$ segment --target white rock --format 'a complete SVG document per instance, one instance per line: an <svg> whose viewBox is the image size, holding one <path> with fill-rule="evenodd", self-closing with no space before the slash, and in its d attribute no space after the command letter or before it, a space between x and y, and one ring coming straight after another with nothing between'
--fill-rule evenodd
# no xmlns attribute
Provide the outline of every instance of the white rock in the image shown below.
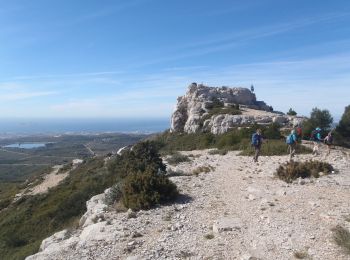
<svg viewBox="0 0 350 260"><path fill-rule="evenodd" d="M220 233L225 231L240 230L242 227L242 223L240 219L238 218L223 217L219 219L213 224L213 231L216 233Z"/></svg>

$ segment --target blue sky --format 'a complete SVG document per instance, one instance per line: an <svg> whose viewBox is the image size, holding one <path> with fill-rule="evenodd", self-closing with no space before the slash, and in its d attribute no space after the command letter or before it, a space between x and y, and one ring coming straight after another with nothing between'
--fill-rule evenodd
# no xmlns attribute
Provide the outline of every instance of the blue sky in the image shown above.
<svg viewBox="0 0 350 260"><path fill-rule="evenodd" d="M285 112L292 106L299 114L308 115L313 107L328 108L335 117L339 117L350 100L350 1L260 0L251 1L217 0L178 0L174 1L158 0L99 1L95 0L59 0L0 1L0 117L46 118L51 117L125 117L147 117L160 118L169 117L175 105L177 96L183 95L191 81L216 86L236 86L249 87L254 84L258 100L263 100L276 109Z"/></svg>

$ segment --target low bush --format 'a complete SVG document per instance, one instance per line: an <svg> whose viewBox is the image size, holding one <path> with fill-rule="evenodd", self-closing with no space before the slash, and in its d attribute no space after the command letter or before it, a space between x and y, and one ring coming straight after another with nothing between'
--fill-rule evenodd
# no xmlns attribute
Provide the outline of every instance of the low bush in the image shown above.
<svg viewBox="0 0 350 260"><path fill-rule="evenodd" d="M72 163L68 163L64 165L59 169L58 173L63 173L68 171L72 169L73 165Z"/></svg>
<svg viewBox="0 0 350 260"><path fill-rule="evenodd" d="M194 133L190 134L182 133L172 133L166 130L164 133L157 135L152 138L152 143L158 148L162 154L172 154L177 152L175 151L183 151L200 150L212 148L216 148L224 150L241 150L250 145L251 136L256 130L258 128L262 129L264 138L271 140L280 140L281 136L279 126L278 124L272 124L269 126L260 126L256 124L248 127L235 128L223 134L217 135L210 133Z"/></svg>
<svg viewBox="0 0 350 260"><path fill-rule="evenodd" d="M289 183L298 178L306 178L313 177L317 178L321 175L318 174L323 171L323 174L329 174L333 171L333 167L329 164L324 162L309 160L311 161L301 162L291 161L286 163L278 168L275 174L277 177L286 182Z"/></svg>
<svg viewBox="0 0 350 260"><path fill-rule="evenodd" d="M207 234L203 237L209 240L212 239L214 239L214 234L210 233L208 234Z"/></svg>
<svg viewBox="0 0 350 260"><path fill-rule="evenodd" d="M200 166L196 168L192 171L192 174L197 176L201 173L209 173L209 172L214 170L215 168L211 166Z"/></svg>
<svg viewBox="0 0 350 260"><path fill-rule="evenodd" d="M148 209L158 204L171 201L177 197L178 193L177 188L175 184L170 181L164 174L159 174L156 170L155 172L149 169L144 172L141 172L130 174L125 178L122 188L123 200L125 206L134 210Z"/></svg>
<svg viewBox="0 0 350 260"><path fill-rule="evenodd" d="M346 253L350 255L350 232L346 229L343 227L339 225L332 229L333 233L333 238L337 245L339 245L344 251Z"/></svg>
<svg viewBox="0 0 350 260"><path fill-rule="evenodd" d="M213 155L218 155L216 154L221 155L226 155L228 151L225 149L212 149L214 150L210 150L208 153L208 154Z"/></svg>
<svg viewBox="0 0 350 260"><path fill-rule="evenodd" d="M296 259L304 259L309 258L308 252L306 251L295 251L297 252L293 252L295 253L293 254Z"/></svg>
<svg viewBox="0 0 350 260"><path fill-rule="evenodd" d="M167 162L172 165L174 165L184 162L188 162L190 161L189 157L178 152L177 153L173 153L173 155L168 158L167 157Z"/></svg>
<svg viewBox="0 0 350 260"><path fill-rule="evenodd" d="M235 106L233 107L216 107L210 110L209 111L208 113L201 118L201 121L203 124L205 120L209 119L214 115L226 114L233 115L240 115L243 113Z"/></svg>
<svg viewBox="0 0 350 260"><path fill-rule="evenodd" d="M184 172L180 170L177 170L175 171L171 169L168 169L166 175L166 176L171 177L178 176L182 176L189 175Z"/></svg>

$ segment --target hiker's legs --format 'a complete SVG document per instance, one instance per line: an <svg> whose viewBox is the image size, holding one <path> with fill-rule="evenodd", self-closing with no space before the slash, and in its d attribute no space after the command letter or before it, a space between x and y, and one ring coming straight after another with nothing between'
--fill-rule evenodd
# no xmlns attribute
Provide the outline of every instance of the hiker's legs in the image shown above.
<svg viewBox="0 0 350 260"><path fill-rule="evenodd" d="M331 145L329 144L327 144L327 155L330 155L331 149Z"/></svg>
<svg viewBox="0 0 350 260"><path fill-rule="evenodd" d="M257 162L258 160L259 155L260 151L260 146L255 146L254 145L255 149L254 161Z"/></svg>
<svg viewBox="0 0 350 260"><path fill-rule="evenodd" d="M290 157L291 160L294 156L295 154L296 145L295 144L292 144L288 145L288 146Z"/></svg>
<svg viewBox="0 0 350 260"><path fill-rule="evenodd" d="M318 142L315 141L314 143L313 152L314 155L318 155L319 153L319 146Z"/></svg>

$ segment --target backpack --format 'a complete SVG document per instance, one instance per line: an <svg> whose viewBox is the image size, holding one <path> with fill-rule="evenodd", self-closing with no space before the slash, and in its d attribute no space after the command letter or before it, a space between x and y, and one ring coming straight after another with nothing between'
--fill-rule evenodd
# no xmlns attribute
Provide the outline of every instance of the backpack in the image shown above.
<svg viewBox="0 0 350 260"><path fill-rule="evenodd" d="M287 136L286 141L287 144L293 144L294 142L293 135L291 134Z"/></svg>
<svg viewBox="0 0 350 260"><path fill-rule="evenodd" d="M256 133L255 132L252 136L251 144L254 145L259 145L260 139L258 134Z"/></svg>
<svg viewBox="0 0 350 260"><path fill-rule="evenodd" d="M302 135L302 128L298 127L296 130L298 136L301 137Z"/></svg>
<svg viewBox="0 0 350 260"><path fill-rule="evenodd" d="M318 131L314 130L311 132L310 139L311 140L317 140L317 132Z"/></svg>

